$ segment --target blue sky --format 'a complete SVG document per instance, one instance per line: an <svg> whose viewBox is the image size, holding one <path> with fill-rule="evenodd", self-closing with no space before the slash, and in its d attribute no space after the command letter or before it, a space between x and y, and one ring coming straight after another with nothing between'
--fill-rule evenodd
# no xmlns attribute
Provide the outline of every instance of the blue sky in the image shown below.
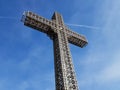
<svg viewBox="0 0 120 90"><path fill-rule="evenodd" d="M0 90L55 90L54 79L53 50L53 46L52 42L47 35L27 27L23 25L23 24L20 20L22 15L24 11L32 11L40 15L50 19L54 11L58 11L63 15L65 23L83 25L85 25L99 28L97 29L87 28L83 27L79 27L69 26L73 31L77 32L86 36L89 42L88 46L82 49L76 46L70 44L70 47L77 77L78 83L80 90L120 90L120 42L119 38L120 32L120 0L0 0Z"/></svg>

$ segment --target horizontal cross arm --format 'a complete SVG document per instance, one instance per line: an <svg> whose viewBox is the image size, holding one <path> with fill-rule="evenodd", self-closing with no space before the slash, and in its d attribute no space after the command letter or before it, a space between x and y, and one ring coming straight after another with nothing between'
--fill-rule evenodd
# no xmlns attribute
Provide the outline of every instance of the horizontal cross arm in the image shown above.
<svg viewBox="0 0 120 90"><path fill-rule="evenodd" d="M56 24L53 22L44 18L43 17L31 12L27 11L28 12L25 12L22 18L22 20L24 23L24 25L31 27L39 31L46 33L48 32L49 29L50 31L50 28L56 28Z"/></svg>
<svg viewBox="0 0 120 90"><path fill-rule="evenodd" d="M68 41L73 44L82 48L88 44L88 42L86 38L84 36L72 31L73 30L66 29L68 38Z"/></svg>

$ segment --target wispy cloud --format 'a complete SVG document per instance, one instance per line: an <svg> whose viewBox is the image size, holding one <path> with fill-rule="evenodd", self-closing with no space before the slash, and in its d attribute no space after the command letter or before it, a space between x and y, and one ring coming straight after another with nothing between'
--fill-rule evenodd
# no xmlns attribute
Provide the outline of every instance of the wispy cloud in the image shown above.
<svg viewBox="0 0 120 90"><path fill-rule="evenodd" d="M120 55L119 57L120 53L115 53L118 54L113 57L115 58L111 58L114 60L113 63L112 63L107 66L99 73L98 74L96 78L98 82L107 83L105 82L110 83L116 81L120 81L120 71L119 73L120 65Z"/></svg>
<svg viewBox="0 0 120 90"><path fill-rule="evenodd" d="M118 0L105 0L101 6L98 11L103 12L100 14L101 18L99 19L96 18L97 23L98 22L103 23L102 27L101 32L100 32L98 37L94 37L96 38L94 40L98 40L97 43L93 41L90 41L91 40L93 39L89 38L89 43L90 42L92 42L92 45L89 44L89 48L90 47L88 51L89 51L85 58L81 58L84 60L82 61L80 61L80 66L82 65L84 69L83 73L79 76L79 84L80 86L85 88L87 84L88 85L93 86L97 84L98 86L102 85L104 89L108 88L111 90L110 88L113 87L115 87L115 90L120 90L118 89L119 85L118 85L120 82L120 71L119 73L120 67L120 46L119 48L120 43L118 37L119 39L120 31L120 11L119 13L120 7L120 1ZM92 32L95 34L96 34L96 32ZM109 87L106 86L109 85Z"/></svg>
<svg viewBox="0 0 120 90"><path fill-rule="evenodd" d="M65 23L66 25L71 26L79 27L91 29L96 30L100 29L101 28L93 26L85 25L77 24L73 24Z"/></svg>
<svg viewBox="0 0 120 90"><path fill-rule="evenodd" d="M79 82L80 86L92 85L96 84L96 83L100 85L102 84L102 85L106 84L110 84L109 85L113 83L118 82L120 81L120 71L119 73L120 65L120 60L119 62L120 56L119 57L120 53L120 52L114 53L117 54L112 56L112 60L115 60L111 62L108 62L108 64L102 66L101 64L102 67L99 68L99 71L94 72L94 71L92 68L93 73L92 71L91 74L88 70L86 73L86 71L82 74L80 78L82 78L80 81L79 79L80 83ZM90 63L95 66L94 64L97 64L102 62L98 61L93 64L92 62L88 62L83 64L87 67L85 68L89 68L91 67L90 64L87 63ZM104 57L103 59L107 60L109 58ZM96 60L100 57L96 56ZM91 59L91 61L93 60L94 62L94 59ZM90 70L92 69L90 69L88 69Z"/></svg>
<svg viewBox="0 0 120 90"><path fill-rule="evenodd" d="M90 15L88 15L92 12L87 13L89 9L97 0L93 0L86 3L86 2L81 6L79 2L79 1L82 3L83 1L78 0L77 1L77 10L74 10L78 13L73 16L73 20L72 19L70 23L82 23L84 20L84 24L71 24L67 23L67 25L80 27L85 28L87 28L101 31L98 35L99 36L95 37L96 33L97 32L92 32L92 35L90 35L88 39L90 44L86 48L89 50L85 51L81 52L83 57L79 57L80 53L79 54L75 52L76 56L79 56L75 59L78 59L77 64L80 70L82 65L82 70L78 71L79 75L78 78L79 82L79 86L85 88L89 86L94 86L98 85L102 85L101 87L106 89L101 89L100 90L110 90L111 86L115 86L113 85L120 86L116 83L120 81L120 47L119 49L120 44L119 40L120 30L120 11L119 13L120 7L120 1L118 0L108 0L102 1L102 5L98 10L96 6L96 10L101 12L99 16L99 20L97 17L96 20L98 22L103 23L102 31L101 27L93 27L95 26L99 26L95 24L90 24L94 22L89 18L94 14ZM52 64L53 58L52 54L48 50L52 49L52 47L47 46L51 44L49 43L45 44L38 44L37 42L34 42L38 37L33 40L33 36L31 35L31 31L27 30L25 30L18 23L13 27L16 27L12 33L14 34L10 36L15 39L19 37L23 39L18 39L17 42L16 47L15 49L19 47L23 49L21 51L16 50L16 52L20 52L16 55L14 51L15 50L11 49L10 57L12 54L14 58L7 57L9 58L8 64L4 57L0 60L4 60L5 64L2 63L3 65L1 69L1 73L3 69L5 71L6 71L4 78L0 77L0 90L24 90L29 89L34 90L53 90L54 84L54 76L53 67L49 66ZM31 9L35 11L40 12L38 9L40 8L42 10L39 6L39 3L38 3L34 0L31 2L28 0L24 2L22 2L21 7L22 8L26 10ZM14 17L10 17L0 16L0 19L11 19L15 20L18 18ZM32 46L33 44L33 48L29 47L29 45L22 46L23 43L27 43L31 45ZM16 77L12 76L14 74L10 75L13 71ZM106 84L110 85L107 89L104 87L107 87ZM43 42L39 38L38 43L40 41L40 43ZM119 90L116 86L114 90ZM92 89L88 88L90 89L82 89L85 90L92 90ZM82 7L84 7L83 11L82 9L78 9ZM7 35L5 32L4 36L8 36L9 34ZM9 45L11 44L7 44L7 47L10 48ZM92 36L93 34L94 39L90 37L90 36ZM24 48L22 47L26 47L25 51L23 50ZM20 58L16 56L20 54ZM48 8L47 7L46 9L42 11L48 10ZM6 55L9 50L9 48L6 52ZM83 52L87 53L84 56ZM98 90L100 89L99 88L98 88L93 90ZM88 25L85 23L89 21ZM15 34L17 33L15 31L16 31L20 34ZM30 43L26 42L30 40ZM14 43L16 41L14 41L10 43ZM36 6L38 7L36 10ZM24 30L24 31L20 31L20 30ZM80 19L77 18L80 17ZM34 35L37 36L37 34ZM88 26L91 25L93 26ZM5 41L6 43L6 38ZM82 58L83 60L80 59Z"/></svg>

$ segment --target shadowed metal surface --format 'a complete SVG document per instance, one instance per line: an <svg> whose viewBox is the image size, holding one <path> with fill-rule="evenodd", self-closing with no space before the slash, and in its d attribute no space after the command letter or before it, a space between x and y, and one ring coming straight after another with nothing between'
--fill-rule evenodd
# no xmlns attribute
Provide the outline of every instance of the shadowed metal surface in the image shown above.
<svg viewBox="0 0 120 90"><path fill-rule="evenodd" d="M59 13L55 12L52 17L52 20L49 20L45 18L34 13L27 11L29 12L25 12L22 18L22 20L26 26L33 28L35 28L34 29L47 34L53 41L54 49L54 60L55 72L55 76L56 90L78 90L78 87L76 78L73 63L72 65L72 60L70 51L69 46L68 44L71 43L78 46L82 48L82 47L86 46L88 42L84 36L72 31L65 26L64 23L62 16Z"/></svg>

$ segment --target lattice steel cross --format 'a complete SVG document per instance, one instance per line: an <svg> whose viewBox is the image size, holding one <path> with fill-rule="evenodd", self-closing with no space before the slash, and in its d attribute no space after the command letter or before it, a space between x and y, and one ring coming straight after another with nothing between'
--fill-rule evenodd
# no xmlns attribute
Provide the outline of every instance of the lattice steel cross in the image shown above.
<svg viewBox="0 0 120 90"><path fill-rule="evenodd" d="M78 87L76 78L73 65L72 62L70 51L68 44L69 43L71 43L78 46L82 48L83 47L88 43L85 37L77 33L72 31L65 26L64 23L62 16L59 13L55 12L52 17L52 20L49 20L38 15L28 11L24 13L22 20L24 23L24 25L31 27L41 32L45 33L53 40L54 48L54 56L55 78L56 90L78 90Z"/></svg>

